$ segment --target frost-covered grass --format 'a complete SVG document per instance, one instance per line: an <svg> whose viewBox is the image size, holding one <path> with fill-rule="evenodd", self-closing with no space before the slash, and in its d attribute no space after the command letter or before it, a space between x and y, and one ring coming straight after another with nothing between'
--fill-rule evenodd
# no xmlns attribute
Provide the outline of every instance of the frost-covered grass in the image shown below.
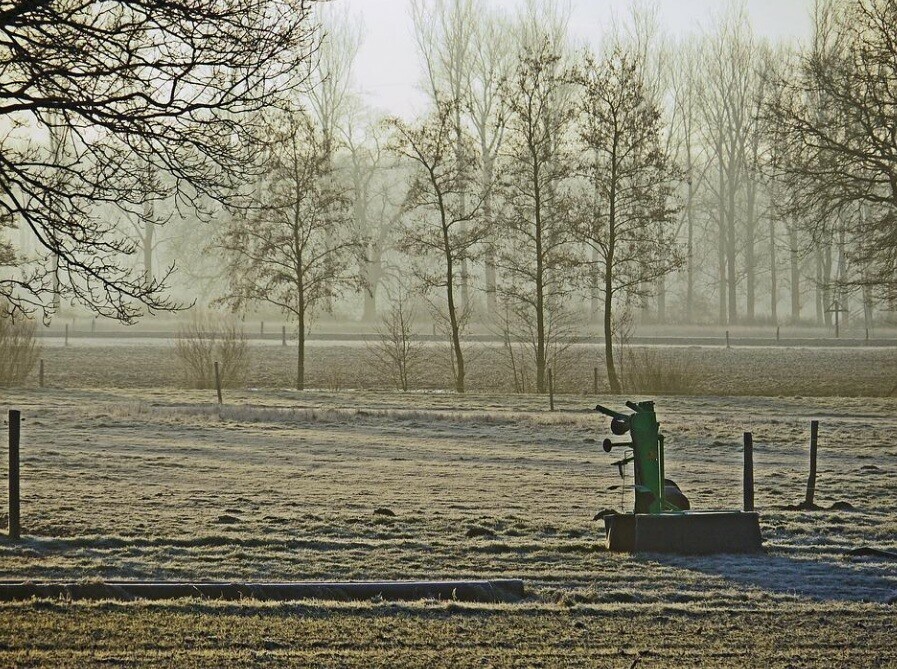
<svg viewBox="0 0 897 669"><path fill-rule="evenodd" d="M368 668L373 667L624 667L793 667L890 667L897 661L893 641L897 629L892 610L882 606L772 606L762 610L709 610L690 605L545 605L482 606L432 602L412 604L230 604L205 602L136 604L29 604L13 607L0 605L0 662L11 665L68 667L105 666L248 667L263 666Z"/></svg>
<svg viewBox="0 0 897 669"><path fill-rule="evenodd" d="M75 664L112 658L180 665L275 662L369 666L409 658L402 666L510 662L490 646L490 638L508 639L530 665L628 666L639 656L643 666L738 666L751 651L771 665L813 666L812 654L852 666L893 663L893 605L886 604L897 594L897 563L850 554L861 545L897 551L897 518L891 500L897 467L897 399L656 398L666 439L667 472L699 508L737 508L741 499L741 433L754 431L757 504L768 549L761 556L631 556L606 553L595 512L623 505L623 482L600 446L607 420L585 409L614 398L564 395L550 414L545 398L481 394L257 391L230 392L221 408L202 390L49 390L6 393L3 406L23 409L23 543L0 543L0 579L230 579L263 580L523 577L531 596L519 607L460 608L456 605L264 607L185 603L162 605L0 605L0 664L23 661L28 647L34 664ZM854 511L795 512L780 508L803 499L810 418L821 420L817 504L850 501ZM777 643L741 626L769 626L782 619ZM634 631L635 621L661 631L653 643ZM86 626L101 631L81 642ZM700 636L714 640L702 652ZM155 625L158 637L140 636ZM395 517L373 513L385 506Z"/></svg>

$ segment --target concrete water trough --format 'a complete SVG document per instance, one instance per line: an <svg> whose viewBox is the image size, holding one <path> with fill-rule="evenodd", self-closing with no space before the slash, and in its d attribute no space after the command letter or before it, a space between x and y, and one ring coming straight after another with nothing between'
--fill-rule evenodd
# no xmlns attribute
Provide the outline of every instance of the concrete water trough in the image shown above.
<svg viewBox="0 0 897 669"><path fill-rule="evenodd" d="M756 553L762 551L762 538L759 523L759 515L755 512L731 511L718 511L647 514L612 514L604 517L608 550L626 552L649 552L683 554Z"/></svg>

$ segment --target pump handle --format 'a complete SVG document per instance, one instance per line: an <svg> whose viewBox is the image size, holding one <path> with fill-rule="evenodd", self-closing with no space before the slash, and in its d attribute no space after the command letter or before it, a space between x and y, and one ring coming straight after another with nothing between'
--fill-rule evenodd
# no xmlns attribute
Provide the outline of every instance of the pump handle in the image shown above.
<svg viewBox="0 0 897 669"><path fill-rule="evenodd" d="M617 419L626 420L627 416L618 412L616 412L603 406L599 404L595 406L595 410L613 419Z"/></svg>

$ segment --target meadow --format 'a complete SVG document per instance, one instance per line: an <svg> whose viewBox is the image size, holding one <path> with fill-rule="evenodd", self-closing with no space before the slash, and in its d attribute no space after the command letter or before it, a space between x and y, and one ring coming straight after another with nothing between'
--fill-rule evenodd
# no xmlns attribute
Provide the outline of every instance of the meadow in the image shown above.
<svg viewBox="0 0 897 669"><path fill-rule="evenodd" d="M763 555L695 557L615 554L605 551L599 510L629 508L631 494L599 442L608 433L605 419L590 410L597 400L612 406L619 398L559 393L553 413L541 396L494 393L396 392L368 390L227 390L223 407L209 391L160 388L56 388L5 390L3 407L23 410L23 542L0 544L0 580L172 579L273 581L317 579L522 578L528 590L523 602L490 605L440 601L241 603L178 601L147 603L40 601L0 604L0 664L11 666L258 666L745 666L890 666L897 662L893 608L897 591L897 563L864 549L896 550L897 516L887 501L897 472L897 400L888 398L762 397L655 397L667 443L667 471L699 509L739 507L742 431L754 432L757 504L766 546ZM790 510L804 495L810 418L821 421L817 512Z"/></svg>

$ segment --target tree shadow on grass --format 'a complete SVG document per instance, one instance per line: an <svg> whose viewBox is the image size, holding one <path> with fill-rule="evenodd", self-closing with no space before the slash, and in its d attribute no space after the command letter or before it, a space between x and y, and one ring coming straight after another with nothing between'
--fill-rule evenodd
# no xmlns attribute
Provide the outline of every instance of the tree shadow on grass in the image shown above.
<svg viewBox="0 0 897 669"><path fill-rule="evenodd" d="M738 586L780 595L788 595L820 601L890 602L897 594L897 564L876 558L848 558L844 561L834 561L829 557L815 559L809 554L805 559L777 554L763 554L690 556L658 554L642 554L636 558L648 564L653 564L699 572Z"/></svg>

